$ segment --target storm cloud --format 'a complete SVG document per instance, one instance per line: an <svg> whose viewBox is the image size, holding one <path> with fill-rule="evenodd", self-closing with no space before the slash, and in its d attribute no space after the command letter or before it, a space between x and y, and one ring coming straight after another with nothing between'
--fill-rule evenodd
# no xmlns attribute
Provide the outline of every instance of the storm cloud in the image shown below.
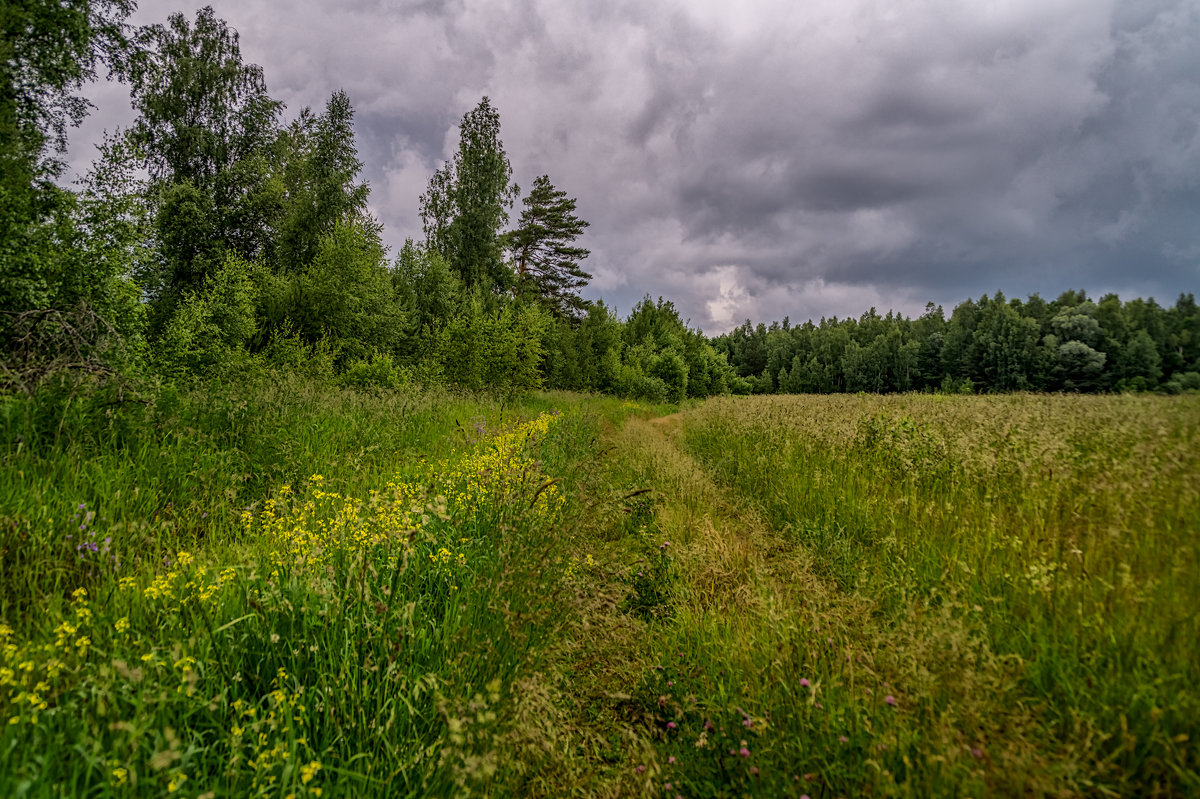
<svg viewBox="0 0 1200 799"><path fill-rule="evenodd" d="M1200 285L1200 5L1190 0L1010 0L986 4L928 0L815 0L787 2L470 0L319 2L315 0L213 0L216 12L241 32L244 57L264 67L269 89L293 114L306 105L318 107L339 87L350 93L374 208L393 247L421 232L417 201L429 177L457 146L457 121L486 94L500 110L503 140L522 187L542 172L579 202L594 281L587 291L627 312L643 294L668 296L695 325L716 334L748 317L757 320L858 314L872 306L916 314L928 300L950 305L985 292L1056 294L1071 287L1165 300ZM98 109L73 139L72 164L85 167L101 131L128 120L127 93L119 86L100 84L90 94ZM144 0L134 21L161 21L179 5Z"/></svg>

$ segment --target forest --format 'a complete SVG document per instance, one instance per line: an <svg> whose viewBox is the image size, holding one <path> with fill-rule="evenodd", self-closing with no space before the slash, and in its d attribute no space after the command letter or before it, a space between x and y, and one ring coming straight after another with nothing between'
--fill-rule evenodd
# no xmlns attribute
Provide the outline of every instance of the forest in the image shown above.
<svg viewBox="0 0 1200 799"><path fill-rule="evenodd" d="M269 95L263 69L243 59L238 34L210 8L134 28L135 0L13 0L0 8L0 707L0 795L38 797L638 796L661 797L1200 796L1200 547L1200 310L1190 293L1171 304L1070 290L1053 299L985 296L921 314L744 324L714 338L693 327L671 300L647 295L626 314L588 297L587 228L571 192L543 173L522 193L502 141L500 111L487 96L461 115L457 148L419 196L422 236L391 252L370 206L348 93L335 91L321 109L288 109ZM135 121L107 135L88 174L68 187L66 138L88 111L82 87L109 74L128 88Z"/></svg>

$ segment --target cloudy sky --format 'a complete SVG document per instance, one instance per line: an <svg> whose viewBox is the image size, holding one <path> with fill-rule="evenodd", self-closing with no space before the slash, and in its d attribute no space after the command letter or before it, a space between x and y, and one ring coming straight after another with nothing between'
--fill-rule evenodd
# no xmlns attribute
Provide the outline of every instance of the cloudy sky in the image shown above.
<svg viewBox="0 0 1200 799"><path fill-rule="evenodd" d="M1157 298L1169 305L1181 291L1200 291L1200 2L1193 0L704 0L212 0L216 12L240 32L244 58L264 67L269 91L295 114L306 105L318 108L339 87L350 93L373 206L393 247L420 233L418 199L430 175L457 147L457 121L486 94L500 110L504 144L522 187L543 172L579 202L594 279L587 292L627 312L644 293L672 299L691 323L714 335L743 321L858 315L871 306L915 315L931 300L947 306L983 293L1054 296L1068 288ZM98 109L73 138L72 164L86 168L102 131L129 119L127 92L121 86L99 84L89 92ZM161 22L173 11L195 12L175 0L141 0L135 23Z"/></svg>

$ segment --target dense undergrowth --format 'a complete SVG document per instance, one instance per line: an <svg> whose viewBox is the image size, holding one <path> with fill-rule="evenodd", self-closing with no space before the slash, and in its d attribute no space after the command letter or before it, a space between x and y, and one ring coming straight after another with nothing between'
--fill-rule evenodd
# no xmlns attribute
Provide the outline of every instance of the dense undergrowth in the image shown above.
<svg viewBox="0 0 1200 799"><path fill-rule="evenodd" d="M1197 743L1197 459L1200 411L1190 397L815 397L720 399L684 411L562 392L506 398L428 390L356 392L283 376L125 394L45 388L36 397L7 397L0 408L4 467L0 490L0 794L34 796L672 796L1187 795L1199 791Z"/></svg>

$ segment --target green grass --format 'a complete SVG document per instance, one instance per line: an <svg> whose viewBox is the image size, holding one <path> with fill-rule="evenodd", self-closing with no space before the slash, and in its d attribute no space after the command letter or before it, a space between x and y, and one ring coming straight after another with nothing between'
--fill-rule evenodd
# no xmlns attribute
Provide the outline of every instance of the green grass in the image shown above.
<svg viewBox="0 0 1200 799"><path fill-rule="evenodd" d="M278 382L151 392L148 403L116 403L105 393L48 392L32 399L6 398L3 405L4 479L0 485L0 558L6 578L0 602L0 677L5 705L0 733L0 795L417 795L460 793L482 784L519 784L541 759L531 743L514 742L513 725L525 700L519 686L536 675L561 618L562 588L580 562L562 531L579 511L565 484L554 481L590 452L603 418L618 419L635 409L596 399L581 413L582 398L548 395L514 400L422 391L405 394L334 391L293 378Z"/></svg>
<svg viewBox="0 0 1200 799"><path fill-rule="evenodd" d="M1197 728L1200 672L1200 569L1196 549L1200 520L1200 405L1193 400L1150 397L805 397L714 401L684 418L686 452L760 516L785 546L800 548L811 560L811 571L838 595L869 607L869 622L846 625L834 617L823 632L770 630L775 657L758 647L751 661L781 670L755 701L782 739L804 742L774 760L794 762L824 740L815 773L834 790L853 792L865 781L876 791L907 794L1007 793L1176 795L1200 792ZM804 674L825 706L820 714L788 683ZM836 733L851 739L840 748L827 742ZM893 696L894 706L877 702L880 693Z"/></svg>
<svg viewBox="0 0 1200 799"><path fill-rule="evenodd" d="M136 403L101 391L0 399L0 743L0 796L769 796L1198 795L1199 671L1200 404L1187 397L783 397L713 400L685 411L558 392L506 398L414 389L407 392L339 391L287 376L144 392Z"/></svg>

